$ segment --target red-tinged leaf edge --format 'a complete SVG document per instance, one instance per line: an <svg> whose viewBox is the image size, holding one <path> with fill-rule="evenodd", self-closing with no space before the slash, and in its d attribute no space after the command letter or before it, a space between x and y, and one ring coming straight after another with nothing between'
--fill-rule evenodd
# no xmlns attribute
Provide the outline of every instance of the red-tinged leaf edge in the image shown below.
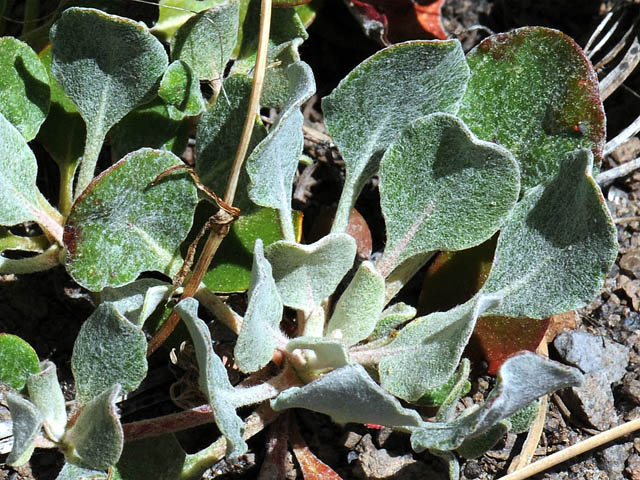
<svg viewBox="0 0 640 480"><path fill-rule="evenodd" d="M544 338L552 318L540 320L525 318L513 318L498 316L488 316L479 318L476 324L470 346L478 348L489 363L488 373L495 376L504 362L509 358L524 349L534 353Z"/></svg>

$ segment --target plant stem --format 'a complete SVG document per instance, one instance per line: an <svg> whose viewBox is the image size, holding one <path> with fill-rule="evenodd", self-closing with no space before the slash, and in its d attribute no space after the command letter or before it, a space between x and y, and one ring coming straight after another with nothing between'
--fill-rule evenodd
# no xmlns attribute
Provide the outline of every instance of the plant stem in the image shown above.
<svg viewBox="0 0 640 480"><path fill-rule="evenodd" d="M640 418L638 418L596 435L555 453L523 468L501 478L501 480L524 480L536 474L544 471L567 460L575 457L585 452L610 442L640 429Z"/></svg>
<svg viewBox="0 0 640 480"><path fill-rule="evenodd" d="M87 128L87 133L84 152L81 160L75 192L74 199L78 198L80 194L84 191L93 179L98 159L104 140L104 134L99 133L92 131L92 129Z"/></svg>
<svg viewBox="0 0 640 480"><path fill-rule="evenodd" d="M205 424L214 422L211 406L208 403L188 410L156 418L129 423L122 426L126 442L157 436L164 434L177 432Z"/></svg>
<svg viewBox="0 0 640 480"><path fill-rule="evenodd" d="M55 244L41 254L31 257L19 259L8 259L0 256L0 273L7 273L20 274L40 272L54 267L60 264L60 255L63 251L59 245Z"/></svg>
<svg viewBox="0 0 640 480"><path fill-rule="evenodd" d="M76 170L78 166L78 160L72 161L64 161L59 164L60 179L59 188L59 194L58 209L62 215L67 216L71 209L73 202L73 181Z"/></svg>
<svg viewBox="0 0 640 480"><path fill-rule="evenodd" d="M180 476L180 480L197 480L201 478L205 470L224 458L226 454L226 439L223 436L211 445L199 452L187 456L183 469ZM275 412L267 405L262 405L244 421L243 439L247 440L261 431L279 416L279 412Z"/></svg>
<svg viewBox="0 0 640 480"><path fill-rule="evenodd" d="M41 253L50 245L50 243L45 235L41 235L33 237L24 237L12 234L3 228L0 228L0 251L9 250L17 250Z"/></svg>
<svg viewBox="0 0 640 480"><path fill-rule="evenodd" d="M271 17L272 0L262 0L261 6L260 29L255 68L254 72L251 96L241 137L227 185L224 200L229 206L233 205L241 168L245 158L258 111L259 100L261 95L266 65ZM193 296L199 287L220 244L227 234L230 228L230 222L222 225L216 224L210 232L200 256L191 275L185 284L181 299ZM174 310L169 317L149 343L147 352L148 356L160 346L166 340L176 327L181 317Z"/></svg>

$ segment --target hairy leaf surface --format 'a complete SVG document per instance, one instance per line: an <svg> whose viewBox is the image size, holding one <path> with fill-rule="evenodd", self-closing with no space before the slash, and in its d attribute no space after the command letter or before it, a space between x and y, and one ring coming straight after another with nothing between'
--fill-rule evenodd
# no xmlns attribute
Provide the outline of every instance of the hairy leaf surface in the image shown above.
<svg viewBox="0 0 640 480"><path fill-rule="evenodd" d="M121 286L134 280L144 270L157 270L170 276L176 273L180 266L179 247L190 229L197 200L196 188L185 174L172 174L153 186L152 181L160 174L171 167L182 164L179 158L169 152L149 149L142 149L128 155L96 178L75 203L65 225L65 245L68 251L66 262L67 270L77 282L92 291L99 291L106 286Z"/></svg>
<svg viewBox="0 0 640 480"><path fill-rule="evenodd" d="M322 105L326 127L346 162L346 179L333 228L333 232L342 232L346 227L349 214L357 196L368 179L377 171L379 162L385 149L413 120L433 112L443 112L456 113L465 90L470 72L458 41L437 42L415 41L392 46L377 53L363 62L344 78L332 93L323 99Z"/></svg>
<svg viewBox="0 0 640 480"><path fill-rule="evenodd" d="M240 370L246 373L257 371L271 361L279 339L284 339L284 335L280 332L279 325L282 318L283 304L273 278L271 266L264 256L262 241L257 239L254 250L254 261L251 276L251 286L248 293L248 306L234 350L235 360Z"/></svg>
<svg viewBox="0 0 640 480"><path fill-rule="evenodd" d="M501 232L496 249L494 264L481 292L495 292L504 297L500 305L487 313L516 317L544 318L556 313L569 311L587 304L597 294L617 255L617 237L615 228L600 191L592 176L592 154L585 149L567 154L556 177L528 191L512 212Z"/></svg>
<svg viewBox="0 0 640 480"><path fill-rule="evenodd" d="M437 250L461 250L477 245L491 237L501 226L518 199L520 185L518 165L510 153L499 146L476 139L460 119L449 114L435 113L416 121L398 137L385 153L380 166L380 185L381 205L386 224L387 238L384 254L376 266L385 276L405 260L416 255Z"/></svg>
<svg viewBox="0 0 640 480"><path fill-rule="evenodd" d="M29 142L34 138L49 112L50 96L49 78L46 69L35 52L26 44L12 37L1 37L0 42L0 113L6 117Z"/></svg>
<svg viewBox="0 0 640 480"><path fill-rule="evenodd" d="M474 134L485 140L498 143L511 151L521 165L523 190L553 177L560 169L564 154L579 148L591 149L597 163L600 164L605 138L605 118L599 91L597 74L580 48L573 40L559 31L540 27L525 27L510 32L492 36L481 43L467 55L471 76L459 113Z"/></svg>

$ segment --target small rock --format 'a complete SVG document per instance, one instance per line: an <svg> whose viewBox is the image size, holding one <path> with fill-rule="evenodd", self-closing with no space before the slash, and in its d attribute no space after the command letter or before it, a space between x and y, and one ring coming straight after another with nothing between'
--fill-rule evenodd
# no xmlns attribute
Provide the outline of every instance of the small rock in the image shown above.
<svg viewBox="0 0 640 480"><path fill-rule="evenodd" d="M625 377L621 391L631 399L635 404L640 404L640 380L636 378L632 378L632 374L628 373Z"/></svg>
<svg viewBox="0 0 640 480"><path fill-rule="evenodd" d="M345 434L342 441L343 446L348 449L353 449L360 441L362 437L362 436L353 431L349 431L345 433Z"/></svg>
<svg viewBox="0 0 640 480"><path fill-rule="evenodd" d="M564 361L579 368L585 375L585 383L579 387L573 387L562 392L563 401L575 408L582 418L595 428L603 431L616 423L618 419L614 406L613 394L609 385L618 381L624 376L629 357L629 349L610 340L584 332L571 331L560 334L554 341L554 346Z"/></svg>
<svg viewBox="0 0 640 480"><path fill-rule="evenodd" d="M619 262L620 267L624 270L634 275L635 278L640 279L640 251L632 250L622 255Z"/></svg>
<svg viewBox="0 0 640 480"><path fill-rule="evenodd" d="M624 444L620 444L614 445L605 449L600 453L601 465L604 470L608 473L610 480L624 480L625 463L629 457L632 446L631 442Z"/></svg>
<svg viewBox="0 0 640 480"><path fill-rule="evenodd" d="M483 474L483 470L477 460L470 460L465 463L463 473L467 479L473 479L477 478Z"/></svg>
<svg viewBox="0 0 640 480"><path fill-rule="evenodd" d="M626 472L630 474L630 480L640 480L640 454L634 453L628 457L627 461Z"/></svg>
<svg viewBox="0 0 640 480"><path fill-rule="evenodd" d="M628 277L621 275L619 278L619 285L626 295L631 301L635 311L640 311L640 280L632 280Z"/></svg>
<svg viewBox="0 0 640 480"><path fill-rule="evenodd" d="M427 478L435 480L445 480L445 477L431 469L428 465L415 459L411 453L403 455L393 456L385 449L377 449L373 442L371 434L365 434L355 449L359 452L358 464L354 470L354 474L359 478L368 480L393 478L395 480L417 480Z"/></svg>

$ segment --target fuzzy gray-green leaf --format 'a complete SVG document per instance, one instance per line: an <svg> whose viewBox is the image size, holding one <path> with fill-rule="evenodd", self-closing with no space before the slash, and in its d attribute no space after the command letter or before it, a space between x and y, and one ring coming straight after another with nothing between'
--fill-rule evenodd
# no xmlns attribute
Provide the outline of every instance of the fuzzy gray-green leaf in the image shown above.
<svg viewBox="0 0 640 480"><path fill-rule="evenodd" d="M107 474L98 470L85 468L79 466L71 463L66 462L56 478L56 480L109 480Z"/></svg>
<svg viewBox="0 0 640 480"><path fill-rule="evenodd" d="M398 400L387 393L374 382L361 365L348 365L333 371L314 381L302 387L292 387L279 394L271 403L272 408L277 411L292 408L303 408L329 415L336 423L368 423L392 427L418 427L422 422L421 418L415 411L403 408Z"/></svg>
<svg viewBox="0 0 640 480"><path fill-rule="evenodd" d="M349 364L349 357L345 343L339 340L331 339L324 337L299 336L289 341L286 348L288 352L292 353L296 350L310 350L314 352L314 358L308 360L310 361L304 366L310 370L317 370L334 369L342 367Z"/></svg>
<svg viewBox="0 0 640 480"><path fill-rule="evenodd" d="M398 327L412 319L416 316L417 310L413 307L402 302L398 302L382 311L374 329L369 338L375 340L387 337Z"/></svg>
<svg viewBox="0 0 640 480"><path fill-rule="evenodd" d="M600 289L615 260L617 252L616 231L600 191L592 176L592 154L585 149L567 154L556 177L528 191L513 211L502 230L498 241L493 267L481 292L500 292L504 298L501 304L488 313L514 317L545 318L553 314L573 310L589 303Z"/></svg>
<svg viewBox="0 0 640 480"><path fill-rule="evenodd" d="M225 67L237 42L240 0L229 0L224 3L198 13L185 22L176 33L171 42L171 54L172 60L183 60L191 67L199 80L221 81Z"/></svg>
<svg viewBox="0 0 640 480"><path fill-rule="evenodd" d="M346 163L346 175L345 184L333 228L334 232L345 231L349 214L357 196L368 179L377 171L379 161L388 145L415 119L434 112L457 113L470 74L459 42L453 40L444 42L424 41L409 42L392 46L377 53L362 63L347 76L329 96L323 99L322 106L328 131L339 149Z"/></svg>
<svg viewBox="0 0 640 480"><path fill-rule="evenodd" d="M559 171L564 154L579 148L590 148L596 158L596 163L600 163L605 137L605 117L599 93L598 77L586 56L574 41L560 31L539 27L526 27L489 37L468 54L467 59L472 73L459 114L477 136L485 140L499 143L511 151L520 163L523 189L527 189L553 177Z"/></svg>
<svg viewBox="0 0 640 480"><path fill-rule="evenodd" d="M107 287L100 292L100 302L110 302L120 314L124 316L132 323L140 328L151 314L162 301L166 299L169 293L173 290L173 286L169 283L154 279L144 278L132 283L118 288Z"/></svg>
<svg viewBox="0 0 640 480"><path fill-rule="evenodd" d="M273 278L271 266L264 256L262 241L257 239L254 250L254 259L251 276L251 282L248 297L248 305L234 351L235 360L240 370L246 373L254 372L265 366L272 358L279 339L284 337L279 328L280 321L282 320L283 304Z"/></svg>
<svg viewBox="0 0 640 480"><path fill-rule="evenodd" d="M7 464L15 467L20 466L27 462L30 458L35 447L35 440L40 432L43 419L42 414L38 408L30 402L19 395L8 393L6 396L7 404L11 413L13 426L13 448L6 460Z"/></svg>
<svg viewBox="0 0 640 480"><path fill-rule="evenodd" d="M406 259L424 253L439 250L461 250L477 245L489 238L499 229L518 199L520 185L518 164L507 150L496 145L476 139L460 119L448 114L436 113L417 120L396 139L383 156L380 167L380 187L381 205L386 224L387 240L383 257L375 266L386 276Z"/></svg>
<svg viewBox="0 0 640 480"><path fill-rule="evenodd" d="M0 42L0 112L17 128L27 141L32 140L36 135L41 125L44 121L49 111L50 99L49 77L45 68L35 52L26 44L12 37L1 37Z"/></svg>
<svg viewBox="0 0 640 480"><path fill-rule="evenodd" d="M190 124L189 120L174 108L157 97L150 102L136 108L110 129L109 136L111 147L111 157L115 162L127 154L144 147L166 150L179 156L183 154L188 144ZM171 113L172 108L176 114L180 118L174 118Z"/></svg>
<svg viewBox="0 0 640 480"><path fill-rule="evenodd" d="M385 353L378 367L382 387L396 396L411 401L419 400L427 391L437 388L449 380L456 370L461 356L475 325L478 316L497 302L495 297L478 297L447 312L438 312L418 318L406 325L389 345L382 347Z"/></svg>
<svg viewBox="0 0 640 480"><path fill-rule="evenodd" d="M142 271L155 270L171 276L177 272L182 261L179 255L179 247L192 225L197 196L195 187L187 176L179 173L170 175L154 185L150 184L156 177L167 169L182 164L179 158L169 152L149 149L142 149L128 155L100 175L75 202L65 226L65 245L68 251L66 262L67 270L77 282L92 291L99 291L106 286L121 286L134 280Z"/></svg>
<svg viewBox="0 0 640 480"><path fill-rule="evenodd" d="M45 215L39 205L40 193L36 186L37 164L33 153L20 132L0 113L0 225L10 226L29 221L40 221Z"/></svg>
<svg viewBox="0 0 640 480"><path fill-rule="evenodd" d="M168 59L163 46L148 30L144 25L126 18L107 14L99 10L73 7L66 10L51 30L52 52L52 74L75 104L86 123L88 135L104 136L110 128L138 105L149 100L160 77L167 67Z"/></svg>
<svg viewBox="0 0 640 480"><path fill-rule="evenodd" d="M43 415L43 426L49 438L54 441L59 441L64 433L67 421L67 417L65 405L65 399L59 384L55 365L49 361L44 361L41 365L41 371L30 376L27 381L27 386L30 399Z"/></svg>
<svg viewBox="0 0 640 480"><path fill-rule="evenodd" d="M159 87L158 94L169 107L169 114L178 121L185 116L194 116L198 115L204 111L206 105L200 89L200 84L192 69L184 62L178 60L171 63L165 72Z"/></svg>
<svg viewBox="0 0 640 480"><path fill-rule="evenodd" d="M208 327L197 315L198 302L192 298L185 298L175 308L178 312L187 326L195 348L200 374L199 380L200 388L211 406L216 424L227 441L227 457L234 458L245 453L248 447L242 437L244 427L241 418L236 414L234 402L235 391L228 378L226 370L219 357L214 352Z"/></svg>
<svg viewBox="0 0 640 480"><path fill-rule="evenodd" d="M353 264L356 252L356 244L351 236L344 234L331 234L310 245L305 245L284 241L275 242L266 248L266 256L272 266L274 278L284 304L290 307L309 312L332 293Z"/></svg>
<svg viewBox="0 0 640 480"><path fill-rule="evenodd" d="M73 427L66 433L65 438L72 450L72 456L81 462L83 466L98 470L105 470L114 465L118 460L122 451L124 442L124 436L116 405L116 400L120 394L120 386L116 384L91 400L82 410Z"/></svg>
<svg viewBox="0 0 640 480"><path fill-rule="evenodd" d="M385 285L384 278L376 270L371 262L365 261L360 266L351 282L338 301L327 328L327 335L333 337L342 339L348 345L352 345L366 338L372 333L381 314L385 303Z"/></svg>
<svg viewBox="0 0 640 480"><path fill-rule="evenodd" d="M304 141L302 129L304 120L300 107L315 91L315 82L310 67L301 61L288 66L287 73L290 98L280 117L267 136L253 151L247 159L246 168L250 179L249 196L254 203L266 207L278 209L285 240L296 241L292 222L291 201L293 180L296 172Z"/></svg>
<svg viewBox="0 0 640 480"><path fill-rule="evenodd" d="M186 454L173 434L162 435L125 443L124 449L116 467L117 473L113 480L175 480L179 478L185 462Z"/></svg>
<svg viewBox="0 0 640 480"><path fill-rule="evenodd" d="M251 81L246 76L235 75L225 80L222 91L218 96L214 105L205 111L197 128L196 141L196 148L197 156L196 171L203 183L222 196L225 190L229 170L230 171L243 127L251 91ZM249 182L248 175L243 168L240 178L235 205L244 211L252 208L252 202L248 199L247 186ZM266 135L264 128L257 121L254 126L248 152L250 153L255 147Z"/></svg>
<svg viewBox="0 0 640 480"><path fill-rule="evenodd" d="M411 438L412 447L417 453L427 449L450 450L459 447L466 438L481 434L541 396L559 389L581 384L584 376L577 370L547 359L530 352L522 352L508 359L500 368L497 386L492 391L481 407L474 412L448 423L426 423L413 431Z"/></svg>
<svg viewBox="0 0 640 480"><path fill-rule="evenodd" d="M146 350L147 344L144 332L121 315L112 303L102 303L82 326L75 342L71 362L76 385L76 399L81 404L86 403L116 383L120 384L124 393L132 392L142 382L147 372Z"/></svg>

